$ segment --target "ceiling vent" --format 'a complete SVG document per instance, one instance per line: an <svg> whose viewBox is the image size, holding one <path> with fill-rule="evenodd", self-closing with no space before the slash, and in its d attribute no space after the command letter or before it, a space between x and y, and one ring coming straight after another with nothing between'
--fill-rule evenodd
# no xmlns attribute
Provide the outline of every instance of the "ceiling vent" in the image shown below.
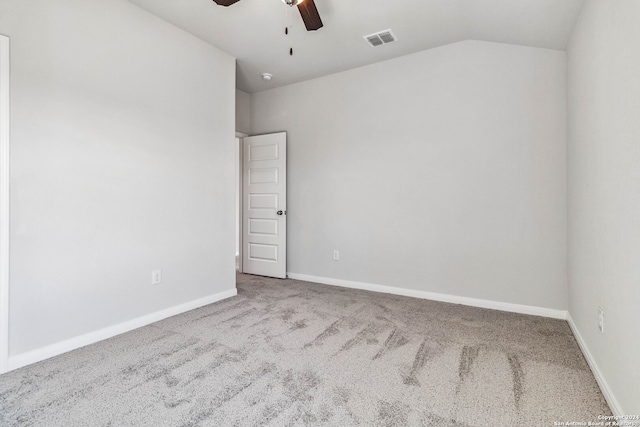
<svg viewBox="0 0 640 427"><path fill-rule="evenodd" d="M370 46L375 47L381 46L385 44L391 43L397 41L397 37L395 35L389 28L388 30L382 31L362 37L367 41Z"/></svg>

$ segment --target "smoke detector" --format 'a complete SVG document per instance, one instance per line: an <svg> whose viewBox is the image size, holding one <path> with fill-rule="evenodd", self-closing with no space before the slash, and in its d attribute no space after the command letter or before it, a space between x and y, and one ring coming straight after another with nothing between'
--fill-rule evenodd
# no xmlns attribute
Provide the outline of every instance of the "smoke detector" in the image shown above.
<svg viewBox="0 0 640 427"><path fill-rule="evenodd" d="M271 81L273 77L272 74L268 73L263 73L262 76L263 81Z"/></svg>
<svg viewBox="0 0 640 427"><path fill-rule="evenodd" d="M397 41L397 38L390 28L386 30L382 31L368 35L363 37L371 47L376 47L391 43Z"/></svg>

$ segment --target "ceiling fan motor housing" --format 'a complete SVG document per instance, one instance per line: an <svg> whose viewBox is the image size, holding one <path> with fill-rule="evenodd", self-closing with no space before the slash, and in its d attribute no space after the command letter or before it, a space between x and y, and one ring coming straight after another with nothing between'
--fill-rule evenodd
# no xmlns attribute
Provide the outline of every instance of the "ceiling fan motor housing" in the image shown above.
<svg viewBox="0 0 640 427"><path fill-rule="evenodd" d="M290 6L297 6L305 26L308 31L314 31L324 26L317 9L313 0L281 0L286 4ZM218 5L227 7L236 3L241 0L212 0Z"/></svg>

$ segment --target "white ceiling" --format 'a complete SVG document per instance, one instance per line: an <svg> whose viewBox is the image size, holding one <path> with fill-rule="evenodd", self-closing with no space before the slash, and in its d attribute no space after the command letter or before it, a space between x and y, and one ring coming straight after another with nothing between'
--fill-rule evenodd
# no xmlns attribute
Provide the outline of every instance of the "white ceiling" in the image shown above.
<svg viewBox="0 0 640 427"><path fill-rule="evenodd" d="M237 88L247 92L253 93L385 60L463 40L472 39L564 50L584 0L314 0L324 24L323 28L314 32L307 32L296 8L289 8L280 0L243 0L229 7L218 6L211 0L128 0L133 3L211 44L237 58ZM398 38L397 42L372 49L361 37L386 29L392 29ZM274 75L272 82L264 82L260 77L265 71ZM293 24L288 36L284 34L284 27ZM294 48L294 56L289 55L289 47Z"/></svg>

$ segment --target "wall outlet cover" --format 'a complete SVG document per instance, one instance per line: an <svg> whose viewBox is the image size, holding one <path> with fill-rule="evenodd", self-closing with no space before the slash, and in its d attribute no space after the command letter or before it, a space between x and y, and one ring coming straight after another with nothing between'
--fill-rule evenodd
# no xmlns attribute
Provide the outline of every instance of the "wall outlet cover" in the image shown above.
<svg viewBox="0 0 640 427"><path fill-rule="evenodd" d="M601 333L604 333L604 313L602 309L603 308L598 307L598 327Z"/></svg>
<svg viewBox="0 0 640 427"><path fill-rule="evenodd" d="M162 279L162 274L161 270L156 270L152 271L152 283L153 285L160 284Z"/></svg>

